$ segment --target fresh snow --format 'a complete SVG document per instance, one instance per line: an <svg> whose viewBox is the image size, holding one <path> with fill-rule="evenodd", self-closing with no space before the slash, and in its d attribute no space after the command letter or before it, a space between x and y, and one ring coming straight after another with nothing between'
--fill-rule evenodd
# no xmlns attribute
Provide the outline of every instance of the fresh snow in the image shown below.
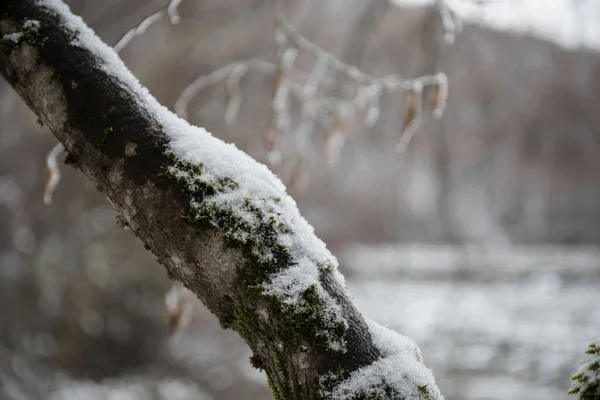
<svg viewBox="0 0 600 400"><path fill-rule="evenodd" d="M430 393L432 399L444 399L436 385L433 373L423 364L420 351L413 341L371 320L367 320L373 342L384 356L370 365L353 372L348 378L335 387L329 395L332 400L339 400L357 397L366 397L371 391L373 387L377 387L384 383L389 387L399 393L407 400L424 398L424 390Z"/></svg>
<svg viewBox="0 0 600 400"><path fill-rule="evenodd" d="M387 327L382 325L371 319L367 319L368 328L372 338L373 344L377 347L384 357L391 356L401 353L405 353L409 359L412 357L418 360L422 360L422 356L420 350L415 342L411 339L405 336L399 334L393 330Z"/></svg>
<svg viewBox="0 0 600 400"><path fill-rule="evenodd" d="M15 43L18 43L25 33L26 32L14 32L12 33L3 35L3 40L7 40L11 41ZM40 25L39 21L33 20L26 20L23 25L22 27L27 30L30 30L37 31Z"/></svg>
<svg viewBox="0 0 600 400"><path fill-rule="evenodd" d="M40 25L40 22L36 20L26 20L23 26L26 29L31 29L35 30L39 29Z"/></svg>
<svg viewBox="0 0 600 400"><path fill-rule="evenodd" d="M11 41L17 44L23 35L23 33L21 32L15 32L13 33L3 35L3 40L7 40Z"/></svg>
<svg viewBox="0 0 600 400"><path fill-rule="evenodd" d="M267 295L274 295L283 303L294 308L295 310L300 312L306 309L307 305L302 298L303 293L311 286L319 281L319 270L315 264L309 258L301 258L297 264L271 276L269 282L263 285L264 291L263 293ZM317 293L329 306L325 309L325 314L326 321L331 328L337 327L340 323L346 325L346 321L342 317L342 310L322 287L323 286L317 285ZM345 342L330 338L330 347L336 351L346 351Z"/></svg>

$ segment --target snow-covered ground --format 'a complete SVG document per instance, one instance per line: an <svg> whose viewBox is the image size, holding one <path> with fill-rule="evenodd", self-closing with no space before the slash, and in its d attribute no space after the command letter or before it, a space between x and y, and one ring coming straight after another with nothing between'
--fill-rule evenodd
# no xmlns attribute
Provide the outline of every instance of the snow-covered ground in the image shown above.
<svg viewBox="0 0 600 400"><path fill-rule="evenodd" d="M346 270L349 286L359 308L366 315L416 340L422 350L427 365L433 370L446 399L566 399L570 376L576 369L588 344L600 335L600 253L594 249L571 249L554 247L489 249L463 249L454 247L413 245L409 246L352 246L342 253L340 263Z"/></svg>
<svg viewBox="0 0 600 400"><path fill-rule="evenodd" d="M369 246L352 245L339 252L340 264L359 309L368 317L414 339L421 348L425 362L432 370L446 400L463 400L566 399L570 377L577 368L587 346L600 335L600 251L592 248L573 249L558 247L498 248L494 249L415 245ZM73 347L61 345L62 336L51 337L42 324L40 330L23 318L22 325L12 327L15 331L14 345L0 344L0 398L15 400L43 399L58 400L99 399L155 400L178 399L242 399L267 400L271 398L264 374L252 368L248 361L250 350L234 332L222 330L214 316L198 303L191 326L169 338L164 326L146 323L146 338L133 331L139 341L151 347L150 354L133 366L94 378L85 373L103 359L119 362L118 351L132 353L124 358L136 357L136 347L130 342L107 348L107 354L82 353L84 371L61 368L58 355L102 347L102 337L82 334ZM141 303L152 320L165 321L161 298L149 299L147 293Z"/></svg>

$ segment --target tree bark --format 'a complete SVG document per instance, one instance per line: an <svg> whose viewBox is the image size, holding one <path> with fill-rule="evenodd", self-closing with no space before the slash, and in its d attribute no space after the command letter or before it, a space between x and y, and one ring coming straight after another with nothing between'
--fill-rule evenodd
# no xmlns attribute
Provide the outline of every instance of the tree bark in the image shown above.
<svg viewBox="0 0 600 400"><path fill-rule="evenodd" d="M319 269L317 281L299 294L303 306L299 308L266 293L262 285L290 267L300 267L293 255L278 243L278 227L267 221L263 211L250 209L260 217L251 230L230 210L219 209L209 202L211 195L226 189L211 186L200 178L202 165L194 165L169 151L172 135L140 95L116 70L126 70L97 49L105 45L95 36L91 39L82 34L86 27L58 0L4 0L0 6L0 72L65 147L67 154L66 162L83 172L108 199L124 221L166 268L170 277L181 282L198 296L219 319L223 327L237 331L253 350L252 365L266 371L274 396L279 399L341 398L348 399L375 398L442 398L432 380L424 383L407 372L398 371L400 385L390 384L390 377L374 372L366 387L354 386L341 390L339 386L350 382L357 373L369 373L369 368L397 351L376 345L373 328L356 309L334 265L328 264ZM344 321L331 323L326 301L333 301ZM225 177L220 180L224 186L252 185L241 177ZM282 226L285 234L296 240L293 226ZM261 250L272 255L267 260L260 255ZM192 173L196 174L196 185L189 182ZM413 356L421 362L416 348ZM247 229L239 239L239 229ZM280 197L288 198L283 190Z"/></svg>

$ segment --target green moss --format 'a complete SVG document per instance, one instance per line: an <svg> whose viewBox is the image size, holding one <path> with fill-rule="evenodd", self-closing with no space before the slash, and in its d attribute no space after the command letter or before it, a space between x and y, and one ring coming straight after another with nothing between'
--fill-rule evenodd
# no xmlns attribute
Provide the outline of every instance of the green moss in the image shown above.
<svg viewBox="0 0 600 400"><path fill-rule="evenodd" d="M368 390L364 390L353 394L349 394L344 400L361 400L365 399L370 400L406 400L406 393L402 393L386 384L384 381L378 384L372 384ZM427 386L418 387L419 399L428 400L434 400L435 398Z"/></svg>
<svg viewBox="0 0 600 400"><path fill-rule="evenodd" d="M124 229L129 229L129 225L119 214L115 214L115 222L116 224Z"/></svg>
<svg viewBox="0 0 600 400"><path fill-rule="evenodd" d="M346 327L341 323L332 329L329 321L325 321L323 317L326 312L326 306L325 301L318 295L316 283L307 288L302 295L298 307L283 306L284 311L279 316L281 323L281 332L285 340L290 342L299 344L301 340L306 340L307 336L311 340L310 344L315 348L321 351L335 352L331 345L332 336L336 338L343 338ZM270 296L273 302L280 301L274 296Z"/></svg>
<svg viewBox="0 0 600 400"><path fill-rule="evenodd" d="M225 191L238 189L239 188L239 184L231 178L229 177L218 178L218 184L220 188L220 191Z"/></svg>
<svg viewBox="0 0 600 400"><path fill-rule="evenodd" d="M419 387L419 391L425 400L434 400L434 398L429 388L428 389L428 385L426 385L422 387Z"/></svg>
<svg viewBox="0 0 600 400"><path fill-rule="evenodd" d="M271 378L267 377L267 384L273 395L274 399L275 400L287 400L282 398L278 393L276 387L274 386L272 381Z"/></svg>
<svg viewBox="0 0 600 400"><path fill-rule="evenodd" d="M3 35L0 39L0 45L8 47L12 49L20 45L21 43L26 42L37 47L42 47L45 40L39 33L39 26L31 21L23 20L20 24L14 26L15 30L12 34L19 34L15 39L11 38L9 34ZM39 56L36 55L36 61L39 61Z"/></svg>
<svg viewBox="0 0 600 400"><path fill-rule="evenodd" d="M306 289L297 305L285 304L276 296L263 293L262 285L269 281L270 276L293 264L290 250L279 241L280 235L293 235L294 231L280 221L280 216L275 212L282 200L279 196L271 199L256 199L244 198L239 207L242 212L229 206L211 201L211 195L239 191L239 183L231 177L222 177L209 181L204 176L205 166L201 163L197 164L182 160L169 151L166 155L169 162L160 174L163 178L179 182L190 199L190 205L182 220L186 223L205 228L216 228L221 234L226 246L242 250L245 262L239 267L234 286L241 307L232 311L232 316L224 313L219 316L222 326L236 330L252 346L254 341L272 342L272 338L257 337L265 330L256 312L257 305L266 308L271 318L269 328L275 337L281 340L284 348L277 351L279 375L285 377L288 386L297 398L303 398L301 387L293 374L294 368L288 364L292 360L285 354L295 354L300 346L309 346L316 350L335 353L333 342L343 342L347 326L342 322L333 325L327 318L326 301L319 295L316 283Z"/></svg>
<svg viewBox="0 0 600 400"><path fill-rule="evenodd" d="M261 358L257 355L252 355L249 360L252 367L259 370L264 370L264 366Z"/></svg>
<svg viewBox="0 0 600 400"><path fill-rule="evenodd" d="M13 40L8 38L2 37L0 39L0 45L10 48L16 48L19 43L20 39L19 39L16 41Z"/></svg>
<svg viewBox="0 0 600 400"><path fill-rule="evenodd" d="M101 139L101 145L103 148L108 137L113 131L113 127L106 127L103 132L103 136Z"/></svg>

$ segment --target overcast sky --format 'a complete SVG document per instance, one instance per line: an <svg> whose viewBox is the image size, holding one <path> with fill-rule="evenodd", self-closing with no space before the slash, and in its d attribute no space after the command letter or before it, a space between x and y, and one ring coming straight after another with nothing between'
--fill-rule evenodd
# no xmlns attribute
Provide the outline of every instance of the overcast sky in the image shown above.
<svg viewBox="0 0 600 400"><path fill-rule="evenodd" d="M561 45L570 48L583 47L591 49L600 50L600 0L486 0L487 4L481 6L473 5L473 1L465 0L447 0L447 2L456 13L461 16L465 23L480 23L495 29L508 30L519 32L525 32L539 38L555 41ZM423 6L432 4L434 0L389 0L400 6Z"/></svg>

